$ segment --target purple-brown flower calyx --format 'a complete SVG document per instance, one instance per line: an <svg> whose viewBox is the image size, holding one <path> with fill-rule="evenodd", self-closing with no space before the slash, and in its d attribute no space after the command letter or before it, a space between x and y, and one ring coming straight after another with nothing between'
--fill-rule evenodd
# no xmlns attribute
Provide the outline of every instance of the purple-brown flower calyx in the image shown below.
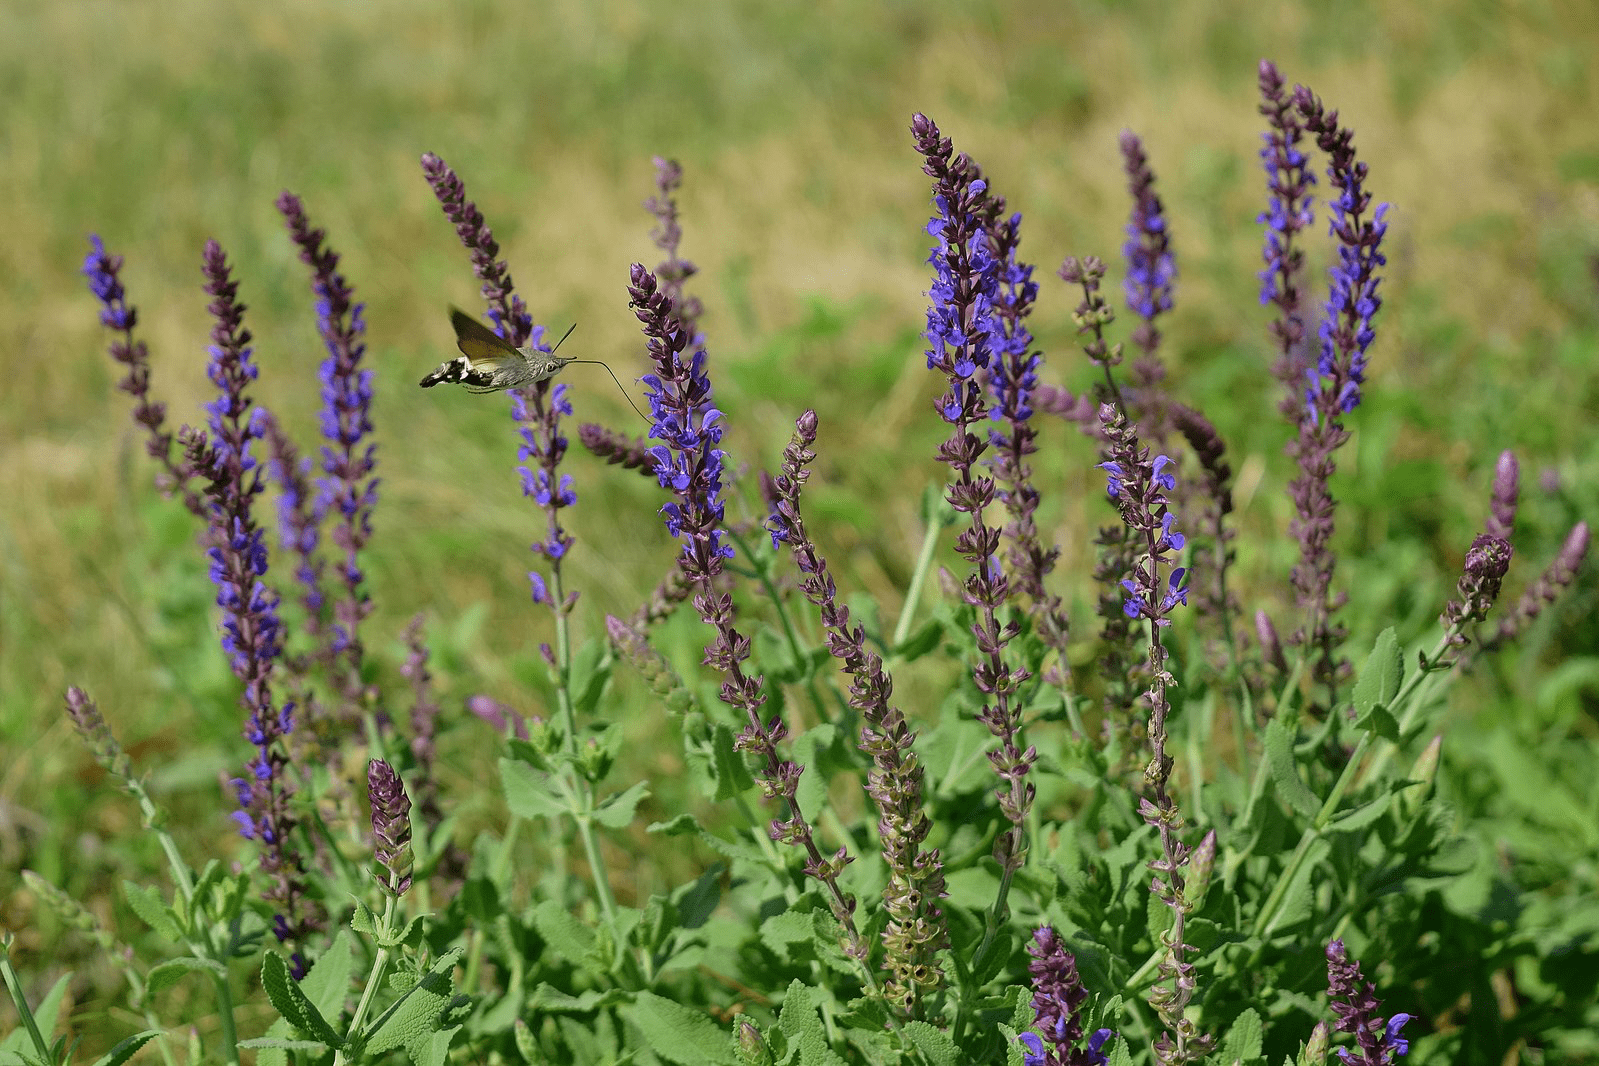
<svg viewBox="0 0 1599 1066"><path fill-rule="evenodd" d="M411 802L398 775L389 763L379 758L368 762L368 790L371 807L371 823L374 859L379 867L378 881L391 896L403 896L411 886L414 863L410 818Z"/></svg>
<svg viewBox="0 0 1599 1066"><path fill-rule="evenodd" d="M1327 945L1329 1007L1336 1017L1335 1031L1353 1034L1356 1039L1356 1050L1336 1049L1343 1061L1350 1066L1391 1066L1395 1058L1409 1052L1409 1041L1401 1035L1401 1029L1412 1019L1410 1014L1398 1013L1385 1020L1380 1014L1381 1004L1375 994L1375 987L1364 978L1358 962L1349 958L1342 940L1334 940Z"/></svg>

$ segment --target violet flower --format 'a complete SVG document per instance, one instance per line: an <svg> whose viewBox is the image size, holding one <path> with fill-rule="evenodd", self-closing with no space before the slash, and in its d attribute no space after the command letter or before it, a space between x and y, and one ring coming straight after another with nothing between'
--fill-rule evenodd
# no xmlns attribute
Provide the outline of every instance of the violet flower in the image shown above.
<svg viewBox="0 0 1599 1066"><path fill-rule="evenodd" d="M548 560L553 594L542 574L528 573L535 603L548 603L559 616L571 612L578 594L562 592L561 562L575 541L562 525L560 511L576 503L572 477L560 473L559 466L570 442L560 429L560 416L572 414L567 385L544 380L512 391L513 418L518 422L523 443L518 452L523 492L544 510L546 518L545 538L530 547ZM471 258L490 317L499 335L518 348L531 343L538 351L551 351L543 341L544 327L535 327L522 298L516 294L506 263L498 258L499 247L476 204L465 199L464 183L444 161L430 152L420 158L425 176Z"/></svg>
<svg viewBox="0 0 1599 1066"><path fill-rule="evenodd" d="M1305 414L1290 450L1300 469L1290 488L1296 511L1289 530L1300 543L1300 560L1290 575L1298 603L1307 621L1292 639L1313 649L1312 676L1327 687L1329 707L1337 703L1337 687L1353 670L1336 652L1346 630L1331 617L1344 598L1330 593L1336 558L1330 547L1336 504L1327 485L1336 467L1334 452L1350 437L1341 420L1358 405L1366 366L1366 353L1373 338L1372 319L1379 307L1377 268L1387 262L1378 248L1386 231L1384 203L1367 219L1372 197L1364 189L1367 167L1355 159L1351 131L1338 125L1338 112L1327 112L1309 90L1299 85L1294 92L1294 105L1305 128L1330 157L1328 175L1340 194L1332 203L1331 231L1339 239L1338 262L1334 268L1320 333L1321 353L1305 394Z"/></svg>
<svg viewBox="0 0 1599 1066"><path fill-rule="evenodd" d="M371 808L371 823L374 859L380 868L378 879L384 890L396 898L405 894L411 886L414 858L410 820L411 802L398 775L389 763L379 758L368 762L368 791Z"/></svg>
<svg viewBox="0 0 1599 1066"><path fill-rule="evenodd" d="M1109 1028L1098 1029L1085 1040L1081 1009L1088 995L1077 972L1074 958L1049 925L1037 929L1026 950L1031 959L1027 967L1035 990L1032 999L1037 1032L1020 1033L1026 1066L1106 1066L1108 1057L1102 1048L1116 1034Z"/></svg>
<svg viewBox="0 0 1599 1066"><path fill-rule="evenodd" d="M1141 353L1132 366L1133 382L1138 392L1137 419L1145 440L1164 448L1168 435L1170 418L1162 387L1167 371L1158 353L1161 336L1155 320L1172 309L1176 270L1164 208L1154 188L1155 179L1140 139L1130 131L1123 131L1119 142L1133 205L1122 250L1129 266L1124 288L1129 308L1140 320L1130 339Z"/></svg>
<svg viewBox="0 0 1599 1066"><path fill-rule="evenodd" d="M1317 179L1309 167L1309 158L1299 147L1305 132L1284 79L1274 64L1264 58L1259 64L1260 113L1267 118L1269 129L1261 135L1265 145L1260 151L1267 177L1268 207L1255 221L1267 224L1264 252L1265 269L1261 273L1261 303L1275 305L1279 316L1268 326L1278 355L1273 374L1285 389L1279 409L1292 425L1298 426L1305 416L1305 382L1309 367L1301 285L1304 269L1304 253L1296 238L1314 222L1314 199L1310 192Z"/></svg>
<svg viewBox="0 0 1599 1066"><path fill-rule="evenodd" d="M300 602L306 613L306 631L319 649L318 654L325 658L321 647L322 615L326 600L322 582L325 566L317 551L320 539L319 519L307 478L312 468L311 459L300 457L297 449L275 418L268 418L264 428L270 456L269 471L279 490L278 507L281 546L296 557L295 579L300 588Z"/></svg>
<svg viewBox="0 0 1599 1066"><path fill-rule="evenodd" d="M1207 578L1197 591L1196 610L1201 616L1212 618L1220 625L1228 658L1234 656L1236 648L1232 627L1232 615L1239 608L1235 597L1228 589L1225 576L1237 553L1229 546L1237 534L1225 521L1234 508L1231 490L1232 470L1225 457L1225 444L1215 426L1197 410L1184 404L1172 402L1168 407L1173 426L1183 438L1198 461L1203 482L1199 518L1203 531L1202 539L1194 551L1195 568Z"/></svg>
<svg viewBox="0 0 1599 1066"><path fill-rule="evenodd" d="M943 988L946 977L935 956L948 945L947 921L939 901L947 895L939 850L922 848L931 826L923 805L923 768L911 749L914 736L901 710L891 705L892 682L879 655L867 648L864 627L851 623L850 609L838 602L836 585L826 562L808 536L800 506L801 491L809 476L817 430L816 412L808 410L796 421L796 431L784 452L781 472L769 482L774 502L769 526L774 545L787 544L803 577L800 585L808 601L817 608L827 635L827 648L851 679L848 704L862 713L859 747L873 762L867 776L867 791L877 806L879 839L888 874L883 894L888 920L882 934L885 962L891 974L884 997L911 1016L919 1016L920 1003Z"/></svg>
<svg viewBox="0 0 1599 1066"><path fill-rule="evenodd" d="M1488 534L1478 534L1466 554L1463 573L1457 585L1459 599L1447 603L1441 618L1447 632L1446 641L1452 647L1463 647L1469 642L1464 630L1470 625L1484 621L1499 595L1513 552L1510 542Z"/></svg>
<svg viewBox="0 0 1599 1066"><path fill-rule="evenodd" d="M1158 833L1163 854L1149 865L1154 874L1151 892L1173 911L1173 924L1156 970L1160 979L1147 998L1167 1028L1153 1048L1156 1060L1166 1066L1194 1061L1206 1055L1215 1042L1184 1014L1196 991L1195 966L1186 957L1194 949L1185 942L1186 919L1197 909L1209 880L1208 858L1199 869L1191 869L1192 850L1179 839L1185 823L1167 786L1174 761L1166 750L1166 724L1171 708L1166 693L1176 682L1164 666L1168 654L1161 636L1177 606L1187 603L1186 571L1171 554L1183 549L1186 538L1175 529L1166 494L1176 489L1172 460L1162 455L1151 457L1124 416L1112 405L1104 404L1100 410L1110 458L1098 466L1107 472L1109 493L1139 550L1130 576L1121 582L1127 596L1122 609L1132 619L1148 619L1148 688L1143 698L1149 709L1148 733L1152 755L1143 774L1148 794L1139 801L1139 814ZM1185 883L1185 869L1194 875L1192 885Z"/></svg>
<svg viewBox="0 0 1599 1066"><path fill-rule="evenodd" d="M346 717L358 716L367 697L361 675L364 652L358 626L372 611L359 556L371 536L378 481L373 475L375 447L368 439L371 432L372 371L360 366L365 353L363 305L352 301L353 290L338 269L339 256L325 244L325 231L312 228L300 198L286 191L275 201L302 259L311 269L320 332L329 355L321 363L323 447L315 513L319 525L334 509L339 517L330 537L343 556L335 567L343 586L343 595L334 603L329 658Z"/></svg>
<svg viewBox="0 0 1599 1066"><path fill-rule="evenodd" d="M956 550L973 568L965 583L964 598L978 612L975 628L979 653L973 668L974 682L986 701L978 716L1000 743L987 757L1004 785L998 794L1001 809L1012 827L995 842L995 856L1005 874L1013 874L1025 861L1025 819L1036 789L1026 779L1037 751L1020 747L1020 707L1014 695L1031 674L1006 662L1003 649L1020 631L1015 620L1001 625L997 616L1009 595L1009 581L998 563L1000 531L984 524L984 509L996 499L995 481L976 472L987 442L971 430L987 413L979 371L991 366L994 343L1005 335L999 311L999 267L983 225L994 206L978 166L964 153L957 155L932 121L918 112L911 126L916 149L924 158L923 172L933 179L933 200L938 212L926 229L938 241L930 257L935 272L927 317L927 367L943 374L949 385L935 407L950 427L949 438L938 448L938 459L949 466L954 479L945 497L956 511L969 515L969 526L956 537ZM1002 897L990 917L991 923L1003 903Z"/></svg>
<svg viewBox="0 0 1599 1066"><path fill-rule="evenodd" d="M280 941L299 936L303 867L291 837L296 820L288 802L292 790L284 745L294 726L293 703L274 704L271 675L283 647L277 595L262 581L269 565L263 532L253 516L254 499L262 490L261 471L251 443L261 438L267 414L245 394L258 373L249 344L252 336L242 323L243 310L221 246L214 240L207 243L203 260L213 325L209 376L220 395L207 405L209 432L186 430L182 435L189 464L208 480L211 575L224 616L223 650L244 687L241 703L248 716L244 735L258 749L245 777L232 781L241 810L233 814L244 836L262 841L261 868L275 880L264 896L281 908L275 929Z"/></svg>
<svg viewBox="0 0 1599 1066"><path fill-rule="evenodd" d="M1411 1014L1398 1013L1385 1020L1380 1014L1381 1004L1375 995L1375 986L1364 979L1359 962L1349 959L1342 941L1334 940L1327 945L1329 1007L1336 1018L1335 1031L1354 1034L1358 1048L1353 1054L1345 1048L1336 1051L1348 1066L1391 1066L1395 1057L1408 1053L1409 1041L1401 1036L1401 1028L1411 1020Z"/></svg>
<svg viewBox="0 0 1599 1066"><path fill-rule="evenodd" d="M134 398L133 419L146 433L145 451L161 465L162 471L157 477L158 488L165 494L180 493L188 510L203 521L208 517L207 506L190 484L195 472L172 458L174 435L165 429L165 405L150 399L150 365L148 348L143 341L134 339L133 332L138 320L136 307L129 303L119 275L124 263L123 256L108 254L99 235L90 234L91 250L81 267L91 291L102 302L101 323L116 332L108 350L112 359L127 370L117 387Z"/></svg>
<svg viewBox="0 0 1599 1066"><path fill-rule="evenodd" d="M724 543L722 485L725 454L719 446L722 437L721 412L715 409L705 347L697 342L690 358L682 358L692 338L675 314L671 300L659 291L656 277L637 263L630 268L630 306L641 323L655 371L644 376L652 423L649 438L664 442L651 449L660 486L670 490L674 498L660 509L669 532L683 543L679 566L695 588L694 603L703 620L715 630L715 639L706 647L704 662L725 675L719 698L745 716L746 724L734 742L736 750L753 753L760 762L760 787L766 799L781 798L789 816L771 822L771 839L802 848L807 856L803 870L826 886L833 914L846 931L851 955L863 960L868 952L853 923L854 900L839 887L838 876L851 859L842 847L831 859L822 855L797 800L797 789L802 767L780 758L776 747L788 734L780 715L764 721L760 711L766 699L761 675L746 675L742 665L750 656L751 640L736 629L732 597L714 586L733 547Z"/></svg>
<svg viewBox="0 0 1599 1066"><path fill-rule="evenodd" d="M672 301L673 308L684 328L692 334L696 333L698 320L704 310L700 299L684 294L684 283L698 272L698 266L678 255L682 234L675 194L682 182L683 170L678 161L657 157L652 158L656 173L656 194L644 202L644 207L656 220L656 227L651 233L652 240L665 256L655 270L661 292Z"/></svg>
<svg viewBox="0 0 1599 1066"><path fill-rule="evenodd" d="M1025 323L1038 294L1038 284L1032 280L1033 267L1018 260L1020 214L997 218L986 228L991 254L998 266L999 284L994 303L998 330L990 336L993 359L988 380L993 406L989 417L1001 427L989 430L990 443L994 450L991 467L1011 520L1003 530L1011 543L1006 557L1011 577L1024 596L1042 641L1058 655L1051 672L1062 681L1068 669L1066 647L1069 635L1069 618L1060 597L1049 592L1045 583L1060 554L1058 547L1043 548L1034 517L1040 499L1027 458L1037 452L1033 395L1039 384L1037 373L1042 358ZM1003 199L990 197L995 216L1004 216Z"/></svg>

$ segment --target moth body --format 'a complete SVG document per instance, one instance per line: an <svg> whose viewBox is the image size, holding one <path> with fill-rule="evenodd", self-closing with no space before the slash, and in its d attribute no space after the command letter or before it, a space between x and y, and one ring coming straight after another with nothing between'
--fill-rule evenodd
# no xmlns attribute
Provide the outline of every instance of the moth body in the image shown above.
<svg viewBox="0 0 1599 1066"><path fill-rule="evenodd" d="M529 345L517 348L475 319L456 308L451 308L451 317L461 354L443 363L420 381L420 387L429 388L439 384L457 383L476 393L506 390L534 384L552 377L573 359L537 349Z"/></svg>

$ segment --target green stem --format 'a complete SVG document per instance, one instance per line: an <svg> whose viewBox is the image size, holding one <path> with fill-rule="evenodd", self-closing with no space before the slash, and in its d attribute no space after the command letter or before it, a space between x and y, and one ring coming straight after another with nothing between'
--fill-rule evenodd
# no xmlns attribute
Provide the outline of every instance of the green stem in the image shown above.
<svg viewBox="0 0 1599 1066"><path fill-rule="evenodd" d="M371 970L347 1032L350 1038L358 1038L377 989L381 986L390 953L386 947L379 947L376 952ZM381 927L386 930L391 929L394 923L397 900L392 895L387 898ZM346 1062L345 1049L341 1047L335 1054L332 1066L342 1066Z"/></svg>
<svg viewBox="0 0 1599 1066"><path fill-rule="evenodd" d="M938 502L929 505L923 540L894 632L889 652L893 652L908 638L916 613L927 576L930 572L940 532L947 525L953 522L953 509L949 510L950 518L946 520L940 508L942 496Z"/></svg>
<svg viewBox="0 0 1599 1066"><path fill-rule="evenodd" d="M12 965L10 956L11 936L8 932L0 940L0 972L24 1026L28 1032L38 1058L44 1062L52 1061L49 1046L39 1028L23 992L20 980Z"/></svg>

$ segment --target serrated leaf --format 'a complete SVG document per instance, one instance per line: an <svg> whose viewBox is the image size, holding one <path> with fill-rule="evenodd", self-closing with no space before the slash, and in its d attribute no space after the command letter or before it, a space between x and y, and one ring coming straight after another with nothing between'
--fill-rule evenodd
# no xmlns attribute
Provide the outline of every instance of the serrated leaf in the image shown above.
<svg viewBox="0 0 1599 1066"><path fill-rule="evenodd" d="M823 1024L818 1014L815 992L795 978L786 990L778 1021L780 1030L797 1049L801 1066L842 1066L843 1060L829 1048Z"/></svg>
<svg viewBox="0 0 1599 1066"><path fill-rule="evenodd" d="M575 814L566 799L552 790L548 776L521 761L503 757L499 760L503 791L510 811L518 817L559 819Z"/></svg>
<svg viewBox="0 0 1599 1066"><path fill-rule="evenodd" d="M1393 743L1398 743L1400 738L1398 722L1383 705L1375 705L1359 714L1354 724L1356 728L1364 732L1371 732Z"/></svg>
<svg viewBox="0 0 1599 1066"><path fill-rule="evenodd" d="M337 1049L345 1042L326 1020L293 979L286 963L276 951L267 951L263 960L261 975L263 988L275 1010L295 1028L329 1047Z"/></svg>
<svg viewBox="0 0 1599 1066"><path fill-rule="evenodd" d="M946 1032L922 1021L912 1021L903 1025L902 1032L912 1043L930 1066L957 1066L962 1060L954 1042Z"/></svg>
<svg viewBox="0 0 1599 1066"><path fill-rule="evenodd" d="M181 942L183 934L177 918L159 891L153 887L140 885L130 880L124 880L122 884L124 897L139 918L155 932L172 942Z"/></svg>
<svg viewBox="0 0 1599 1066"><path fill-rule="evenodd" d="M369 1026L369 1035L364 1034L364 1052L369 1057L375 1057L403 1045L410 1049L432 1040L434 1033L454 1033L454 1028L446 1028L445 1012L453 1000L453 968L463 949L457 947L440 957L412 990L394 1004Z"/></svg>
<svg viewBox="0 0 1599 1066"><path fill-rule="evenodd" d="M149 1003L152 998L177 984L182 978L190 973L202 971L225 978L227 974L226 968L213 960L185 956L168 960L151 969L147 975L143 1002Z"/></svg>
<svg viewBox="0 0 1599 1066"><path fill-rule="evenodd" d="M1101 1054L1107 1054L1108 1066L1134 1066L1126 1040L1118 1033L1109 1039L1110 1048L1108 1055L1102 1045Z"/></svg>
<svg viewBox="0 0 1599 1066"><path fill-rule="evenodd" d="M593 930L582 922L554 900L546 900L535 908L532 918L535 927L557 956L574 964L581 964L592 956L595 946L595 935Z"/></svg>
<svg viewBox="0 0 1599 1066"><path fill-rule="evenodd" d="M644 1035L646 1044L653 1053L671 1062L694 1066L702 1064L737 1066L737 1060L731 1052L728 1032L702 1011L689 1008L669 999L645 991L637 994L633 1003L625 1012Z"/></svg>
<svg viewBox="0 0 1599 1066"><path fill-rule="evenodd" d="M1247 1063L1262 1057L1263 1022L1256 1009L1248 1008L1240 1014L1229 1029L1221 1051L1221 1058L1224 1063L1233 1064Z"/></svg>
<svg viewBox="0 0 1599 1066"><path fill-rule="evenodd" d="M1355 684L1353 698L1358 717L1365 717L1375 706L1390 707L1401 688L1404 676L1403 653L1393 627L1389 627L1380 633Z"/></svg>
<svg viewBox="0 0 1599 1066"><path fill-rule="evenodd" d="M155 1030L146 1030L124 1039L96 1061L94 1066L120 1066L129 1059L149 1041L160 1034Z"/></svg>
<svg viewBox="0 0 1599 1066"><path fill-rule="evenodd" d="M596 809L593 816L594 820L611 829L621 829L631 823L638 803L650 793L646 782L639 782L623 792L606 798Z"/></svg>
<svg viewBox="0 0 1599 1066"><path fill-rule="evenodd" d="M377 915L366 903L359 898L355 898L354 902L355 906L350 921L350 927L354 932L371 937L377 937L380 931L380 923Z"/></svg>
<svg viewBox="0 0 1599 1066"><path fill-rule="evenodd" d="M1273 718L1267 724L1264 741L1264 746L1269 773L1280 797L1298 814L1307 819L1313 819L1320 811L1321 803L1299 776L1294 758L1293 748L1294 734L1292 729L1279 718Z"/></svg>
<svg viewBox="0 0 1599 1066"><path fill-rule="evenodd" d="M337 1019L341 1017L349 991L354 965L353 939L347 931L340 930L332 943L319 957L300 984L300 989L324 1017Z"/></svg>

